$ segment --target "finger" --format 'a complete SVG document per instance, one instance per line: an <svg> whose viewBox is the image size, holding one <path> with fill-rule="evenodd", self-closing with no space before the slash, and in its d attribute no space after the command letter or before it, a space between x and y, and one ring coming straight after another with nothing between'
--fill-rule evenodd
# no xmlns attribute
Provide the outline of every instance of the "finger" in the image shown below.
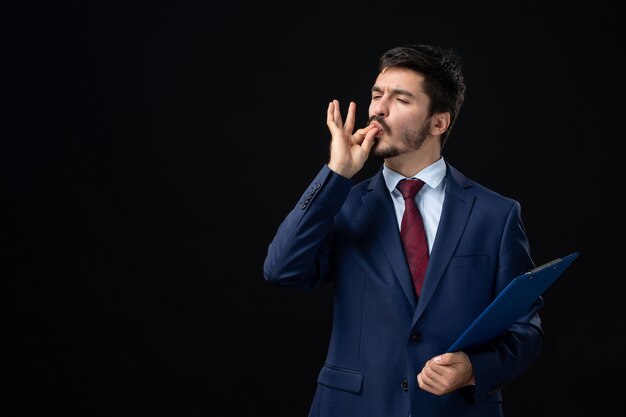
<svg viewBox="0 0 626 417"><path fill-rule="evenodd" d="M338 126L336 120L336 108L338 107L338 103L335 99L329 103L327 110L327 125L332 135L341 134L343 133L341 125Z"/></svg>
<svg viewBox="0 0 626 417"><path fill-rule="evenodd" d="M370 152L373 146L376 133L377 133L378 129L377 130L376 128L369 131L365 134L365 137L361 145L364 151L369 155Z"/></svg>
<svg viewBox="0 0 626 417"><path fill-rule="evenodd" d="M340 111L340 106L338 100L333 100L334 109L333 110L333 118L335 123L339 128L343 129L343 122Z"/></svg>
<svg viewBox="0 0 626 417"><path fill-rule="evenodd" d="M433 382L437 381L441 378L442 374L441 372L431 365L427 364L423 369L422 372Z"/></svg>
<svg viewBox="0 0 626 417"><path fill-rule="evenodd" d="M418 383L421 389L434 393L434 390L436 390L436 387L434 382L427 374L424 369L423 369L417 377Z"/></svg>
<svg viewBox="0 0 626 417"><path fill-rule="evenodd" d="M429 370L431 370L433 376L438 375L436 376L441 376L445 374L447 370L447 367L443 365L439 365L430 361L428 361L428 365Z"/></svg>
<svg viewBox="0 0 626 417"><path fill-rule="evenodd" d="M335 107L334 100L330 102L329 103L327 110L327 125L335 124L334 115Z"/></svg>
<svg viewBox="0 0 626 417"><path fill-rule="evenodd" d="M417 382L419 387L423 389L426 386L424 382L423 383L422 373L419 373L417 376Z"/></svg>
<svg viewBox="0 0 626 417"><path fill-rule="evenodd" d="M355 103L351 101L349 105L345 123L344 127L344 131L349 134L352 134L353 129L354 131L355 121L356 105Z"/></svg>
<svg viewBox="0 0 626 417"><path fill-rule="evenodd" d="M363 128L357 130L351 138L352 138L352 143L355 144L361 145L363 142L368 133L372 132L373 136L377 133L378 129L374 126L370 125Z"/></svg>

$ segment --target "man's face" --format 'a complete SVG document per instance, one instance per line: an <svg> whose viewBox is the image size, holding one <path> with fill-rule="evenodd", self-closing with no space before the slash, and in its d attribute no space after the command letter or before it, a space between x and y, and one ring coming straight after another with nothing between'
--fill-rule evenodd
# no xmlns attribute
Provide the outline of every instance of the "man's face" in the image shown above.
<svg viewBox="0 0 626 417"><path fill-rule="evenodd" d="M375 136L375 142L372 152L376 157L389 158L418 149L422 144L430 132L430 118L428 114L429 98L424 92L422 88L424 77L420 74L408 69L391 67L384 70L379 74L373 87L369 111L369 123L376 123L382 130Z"/></svg>

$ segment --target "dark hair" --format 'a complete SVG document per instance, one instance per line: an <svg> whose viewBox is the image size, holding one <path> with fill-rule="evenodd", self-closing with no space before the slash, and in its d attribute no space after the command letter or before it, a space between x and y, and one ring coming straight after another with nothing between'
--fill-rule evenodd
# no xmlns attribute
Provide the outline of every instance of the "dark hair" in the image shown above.
<svg viewBox="0 0 626 417"><path fill-rule="evenodd" d="M379 58L379 71L389 67L403 67L418 72L424 76L423 89L430 99L429 116L435 113L450 112L450 125L441 137L441 147L443 147L455 122L464 99L466 89L462 69L462 59L451 49L445 49L439 46L421 45L406 45L393 48L387 51Z"/></svg>

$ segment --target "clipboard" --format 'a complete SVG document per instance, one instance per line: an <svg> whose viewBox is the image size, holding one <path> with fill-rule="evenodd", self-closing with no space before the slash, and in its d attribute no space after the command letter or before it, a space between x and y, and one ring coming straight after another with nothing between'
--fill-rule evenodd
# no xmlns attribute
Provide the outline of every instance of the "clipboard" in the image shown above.
<svg viewBox="0 0 626 417"><path fill-rule="evenodd" d="M516 320L527 312L532 303L550 287L562 273L577 257L579 253L575 252L562 258L558 258L537 267L513 279L468 327L450 347L447 352L452 352L470 348L488 341L503 334Z"/></svg>

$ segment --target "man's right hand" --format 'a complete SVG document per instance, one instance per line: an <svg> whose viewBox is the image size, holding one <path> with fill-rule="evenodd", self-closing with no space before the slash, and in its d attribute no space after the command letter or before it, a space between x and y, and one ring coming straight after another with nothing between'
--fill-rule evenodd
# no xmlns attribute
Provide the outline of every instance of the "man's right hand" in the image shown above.
<svg viewBox="0 0 626 417"><path fill-rule="evenodd" d="M355 121L356 103L350 102L346 119L345 124L342 119L338 100L334 100L329 103L327 114L327 124L332 136L330 147L330 155L328 167L335 172L347 178L351 178L364 166L374 142L374 138L380 129L373 124L353 132Z"/></svg>

